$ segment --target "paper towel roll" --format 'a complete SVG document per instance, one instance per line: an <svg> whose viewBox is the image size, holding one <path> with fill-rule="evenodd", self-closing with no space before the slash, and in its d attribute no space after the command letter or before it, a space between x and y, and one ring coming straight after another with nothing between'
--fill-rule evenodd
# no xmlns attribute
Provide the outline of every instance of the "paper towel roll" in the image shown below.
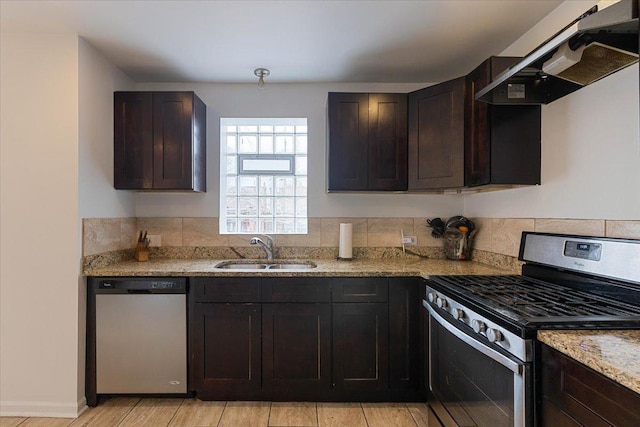
<svg viewBox="0 0 640 427"><path fill-rule="evenodd" d="M352 223L340 223L339 251L338 257L341 259L352 259Z"/></svg>

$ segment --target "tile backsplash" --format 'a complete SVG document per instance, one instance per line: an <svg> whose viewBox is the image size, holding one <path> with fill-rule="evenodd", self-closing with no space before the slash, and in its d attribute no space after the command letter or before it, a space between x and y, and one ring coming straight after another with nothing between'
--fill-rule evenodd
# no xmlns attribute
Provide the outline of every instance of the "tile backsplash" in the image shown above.
<svg viewBox="0 0 640 427"><path fill-rule="evenodd" d="M162 247L249 247L250 235L220 234L217 217L195 218L89 218L83 219L83 256L134 248L138 230L146 230L149 234L160 235ZM401 229L405 236L417 236L417 247L425 249L442 247L442 240L431 237L431 229L426 226L426 218L309 218L307 235L274 235L276 247L286 247L290 253L296 247L307 248L337 248L339 237L339 224L345 222L353 223L353 248L400 248ZM517 258L522 231L559 232L573 234L640 239L640 221L525 218L473 218L478 229L473 246L475 250Z"/></svg>

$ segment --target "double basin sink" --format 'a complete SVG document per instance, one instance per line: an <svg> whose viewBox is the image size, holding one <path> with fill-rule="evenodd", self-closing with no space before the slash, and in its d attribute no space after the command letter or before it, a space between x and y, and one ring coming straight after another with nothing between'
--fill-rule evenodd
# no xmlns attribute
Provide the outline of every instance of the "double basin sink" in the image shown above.
<svg viewBox="0 0 640 427"><path fill-rule="evenodd" d="M273 261L259 262L226 261L215 265L215 268L225 269L246 270L300 270L316 268L316 264L312 262L281 262Z"/></svg>

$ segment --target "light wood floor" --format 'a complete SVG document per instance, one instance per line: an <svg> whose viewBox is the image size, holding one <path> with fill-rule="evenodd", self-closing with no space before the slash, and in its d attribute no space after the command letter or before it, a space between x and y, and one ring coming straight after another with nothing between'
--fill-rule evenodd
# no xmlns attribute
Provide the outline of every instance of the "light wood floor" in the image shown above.
<svg viewBox="0 0 640 427"><path fill-rule="evenodd" d="M36 426L51 427L83 426L100 427L145 427L179 426L256 427L287 426L306 427L427 427L427 405L422 403L343 403L287 402L222 402L218 401L206 402L193 399L175 399L151 398L147 399L119 397L104 400L95 408L90 408L76 419L64 418L32 418L4 417L0 418L0 427L32 427Z"/></svg>

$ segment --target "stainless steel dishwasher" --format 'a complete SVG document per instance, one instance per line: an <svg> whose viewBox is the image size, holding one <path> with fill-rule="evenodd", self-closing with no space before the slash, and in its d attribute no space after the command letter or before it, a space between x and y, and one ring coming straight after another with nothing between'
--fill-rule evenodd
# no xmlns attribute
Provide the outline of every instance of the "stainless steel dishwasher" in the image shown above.
<svg viewBox="0 0 640 427"><path fill-rule="evenodd" d="M187 393L187 348L186 297L187 287L186 278L99 278L92 283L95 296L95 353L96 393L103 394L178 394Z"/></svg>

